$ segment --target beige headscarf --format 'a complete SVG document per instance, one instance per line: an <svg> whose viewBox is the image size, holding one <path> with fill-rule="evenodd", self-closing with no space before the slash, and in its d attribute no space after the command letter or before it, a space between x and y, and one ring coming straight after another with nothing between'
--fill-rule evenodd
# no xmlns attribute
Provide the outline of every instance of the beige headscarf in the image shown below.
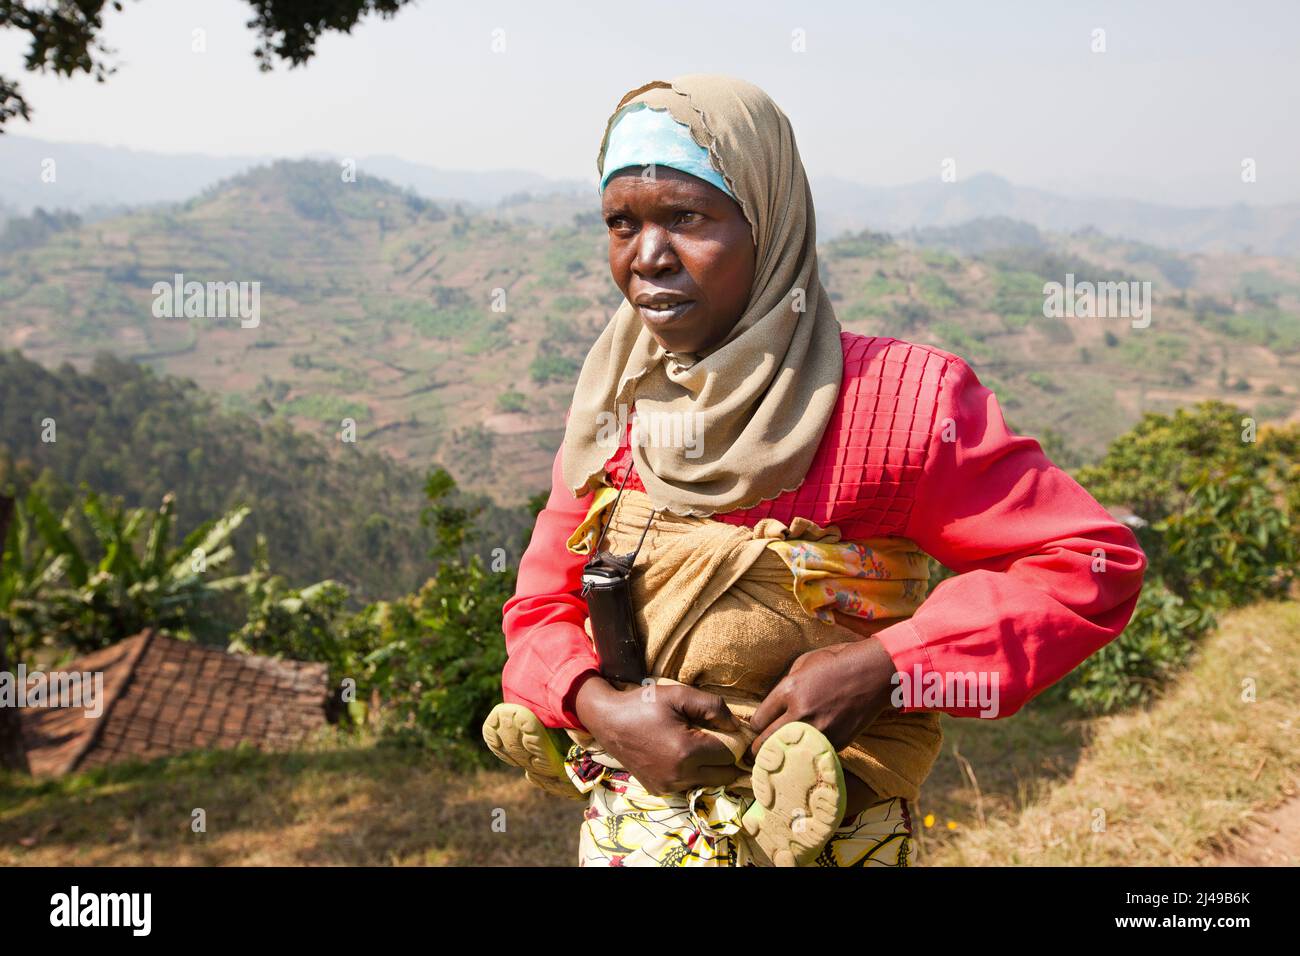
<svg viewBox="0 0 1300 956"><path fill-rule="evenodd" d="M621 110L633 102L664 110L689 127L696 142L707 149L750 222L757 251L755 277L747 307L727 339L706 354L672 354L663 349L644 326L634 306L625 299L584 360L567 421L562 456L564 481L577 497L600 485L604 464L618 447L608 442L609 420L632 415L660 422L683 422L700 441L669 446L633 442L633 461L653 505L676 514L702 516L750 507L801 485L836 402L842 378L840 328L818 274L814 213L810 190L788 118L763 91L749 83L726 76L697 74L648 84L625 94L609 120L596 162L601 172L609 133Z"/></svg>

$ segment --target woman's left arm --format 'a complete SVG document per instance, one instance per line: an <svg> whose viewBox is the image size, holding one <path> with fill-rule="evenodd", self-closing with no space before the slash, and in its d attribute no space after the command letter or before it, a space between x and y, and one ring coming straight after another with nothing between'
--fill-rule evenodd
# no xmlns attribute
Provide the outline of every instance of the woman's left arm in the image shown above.
<svg viewBox="0 0 1300 956"><path fill-rule="evenodd" d="M945 372L927 458L905 535L957 574L940 583L912 617L876 634L900 674L997 674L999 703L996 716L1008 716L1122 632L1134 611L1147 562L1132 531L1114 518L1072 478L1048 459L1036 440L1009 431L993 391L982 385L966 363L953 357ZM958 716L977 716L980 705L957 706L948 701L937 709Z"/></svg>
<svg viewBox="0 0 1300 956"><path fill-rule="evenodd" d="M752 746L754 752L777 727L789 720L805 720L822 730L838 747L848 744L889 705L904 676L910 688L971 686L970 679L996 682L996 706L990 709L977 695L905 702L902 710L936 710L963 717L1008 717L1123 631L1134 610L1147 561L1134 535L1044 454L1037 440L1010 432L993 393L979 382L970 366L953 356L945 370L930 440L905 534L958 575L941 582L911 618L884 629L866 640L831 646L801 656L755 712L752 723L761 733Z"/></svg>

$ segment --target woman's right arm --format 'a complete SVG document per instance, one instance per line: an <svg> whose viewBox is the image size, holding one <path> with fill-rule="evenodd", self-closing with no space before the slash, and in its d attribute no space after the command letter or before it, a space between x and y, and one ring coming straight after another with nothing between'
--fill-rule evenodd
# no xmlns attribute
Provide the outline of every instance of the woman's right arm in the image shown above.
<svg viewBox="0 0 1300 956"><path fill-rule="evenodd" d="M563 484L560 453L556 453L552 473L552 488L545 508L539 513L530 542L521 559L515 595L503 605L503 627L508 657L502 676L503 699L529 707L546 726L584 729L574 708L574 696L581 682L598 671L598 661L584 627L588 611L581 593L581 577L586 558L567 550L567 540L585 517L593 496L576 499Z"/></svg>
<svg viewBox="0 0 1300 956"><path fill-rule="evenodd" d="M738 776L732 754L718 739L698 728L705 727L735 731L737 724L721 697L686 686L616 689L599 676L599 663L585 629L587 606L581 594L581 577L586 558L568 551L567 540L586 516L593 496L575 499L563 483L560 453L556 454L552 474L552 489L520 564L516 593L503 607L503 621L508 657L502 676L503 699L529 707L546 726L586 729L653 793L681 792L694 786L727 784Z"/></svg>

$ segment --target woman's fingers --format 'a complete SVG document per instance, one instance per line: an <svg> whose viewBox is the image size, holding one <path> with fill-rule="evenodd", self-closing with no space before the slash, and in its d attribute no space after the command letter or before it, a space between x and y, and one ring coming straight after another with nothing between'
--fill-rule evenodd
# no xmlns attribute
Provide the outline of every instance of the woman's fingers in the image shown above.
<svg viewBox="0 0 1300 956"><path fill-rule="evenodd" d="M786 709L786 701L782 688L784 681L777 684L760 703L751 717L749 722L752 729L756 731L764 731L772 721Z"/></svg>
<svg viewBox="0 0 1300 956"><path fill-rule="evenodd" d="M690 786L725 786L731 783L740 776L740 772L734 763L723 766L703 766L696 769L692 774L694 781Z"/></svg>
<svg viewBox="0 0 1300 956"><path fill-rule="evenodd" d="M766 727L750 744L748 753L751 762L756 759L759 750L767 739L777 730L791 719L783 708L771 721Z"/></svg>
<svg viewBox="0 0 1300 956"><path fill-rule="evenodd" d="M672 703L676 710L685 717L693 725L709 727L719 730L732 731L739 729L736 719L721 696L704 692L690 687L682 687L675 692Z"/></svg>
<svg viewBox="0 0 1300 956"><path fill-rule="evenodd" d="M667 756L666 761L653 767L650 777L637 777L653 792L660 794L682 793L699 786L727 785L740 776L733 754L715 738L683 726L680 731L683 737L674 744L665 742L663 751ZM647 782L648 778L663 782L652 786Z"/></svg>
<svg viewBox="0 0 1300 956"><path fill-rule="evenodd" d="M736 757L724 741L714 734L697 728L684 727L680 729L683 735L679 755L679 765L684 767L715 766L734 764Z"/></svg>
<svg viewBox="0 0 1300 956"><path fill-rule="evenodd" d="M759 734L750 744L748 752L750 761L755 760L759 750L768 737L786 721L786 700L782 689L784 681L777 684L761 702L750 719L750 727Z"/></svg>

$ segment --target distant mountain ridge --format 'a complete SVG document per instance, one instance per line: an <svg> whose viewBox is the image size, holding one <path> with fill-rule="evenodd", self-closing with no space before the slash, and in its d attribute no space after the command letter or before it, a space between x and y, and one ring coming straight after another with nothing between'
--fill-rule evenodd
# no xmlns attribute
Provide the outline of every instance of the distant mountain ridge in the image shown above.
<svg viewBox="0 0 1300 956"><path fill-rule="evenodd" d="M820 228L828 236L864 228L893 233L917 229L954 227L977 219L1005 218L1029 224L1039 229L1063 232L1092 228L1102 233L1187 252L1250 252L1267 255L1300 255L1300 203L1271 206L1236 205L1198 208L1184 208L1128 199L1072 198L1029 187L1017 186L997 175L982 173L950 183L930 181L895 187L872 187L836 178L822 178L813 183Z"/></svg>
<svg viewBox="0 0 1300 956"><path fill-rule="evenodd" d="M1244 253L1300 256L1300 203L1265 206L1234 205L1186 208L1121 198L1074 198L1014 183L988 172L947 183L936 180L889 187L870 186L836 177L816 177L813 181L820 237L826 239L867 229L892 233L957 226L977 219L1006 218L1058 233L1090 228L1105 234L1185 252ZM10 134L0 138L0 211L25 216L37 207L87 212L186 200L223 179L274 160L269 156L216 157L198 154L172 155L87 144L59 144ZM573 213L595 211L594 187L580 179L554 179L523 170L445 170L391 156L358 157L357 172L382 178L438 202L459 201L482 208L504 206L509 218L553 223L569 221ZM42 161L56 159L57 182L41 181ZM543 197L546 204L528 204L525 199ZM337 161L317 154L312 159Z"/></svg>
<svg viewBox="0 0 1300 956"><path fill-rule="evenodd" d="M342 182L334 163L282 160L229 178L185 201L89 222L55 214L10 221L0 235L0 349L15 349L51 369L67 361L85 369L103 351L190 380L220 396L221 407L270 426L280 421L335 441L350 427L360 445L416 467L442 462L466 490L515 506L546 486L581 362L623 298L609 278L604 224L590 212L550 226L436 202L361 171L355 182ZM821 277L844 329L938 346L969 360L1020 430L1044 436L1059 461L1086 461L1145 411L1174 409L1207 398L1230 399L1262 422L1294 419L1300 407L1300 258L1178 253L1081 229L1066 235L992 217L965 226L922 230L897 238L868 231L819 244ZM1150 327L1138 328L1128 315L1069 319L1044 313L1049 283L1150 282ZM260 311L255 327L215 313L203 316L155 315L156 284L171 288L178 272L186 282L258 282Z"/></svg>
<svg viewBox="0 0 1300 956"><path fill-rule="evenodd" d="M216 157L202 154L167 154L91 144L65 144L6 134L0 141L0 208L12 214L28 215L37 207L79 212L184 201L223 180L282 158L269 155ZM487 206L523 193L542 195L553 193L577 194L586 187L580 180L555 180L524 170L465 171L440 169L390 156L357 157L356 172L384 179L432 199L453 200ZM55 160L55 182L42 181L42 165L47 158ZM303 158L333 162L335 158L322 153Z"/></svg>

